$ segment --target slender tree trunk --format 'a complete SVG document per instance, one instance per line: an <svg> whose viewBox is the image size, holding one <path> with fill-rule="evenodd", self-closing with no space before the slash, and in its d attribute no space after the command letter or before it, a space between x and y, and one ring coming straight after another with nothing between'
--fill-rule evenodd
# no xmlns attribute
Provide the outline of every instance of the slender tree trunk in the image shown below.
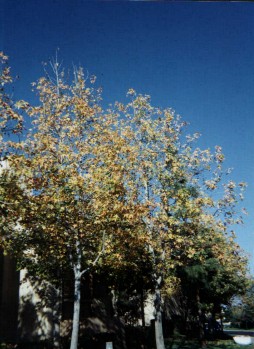
<svg viewBox="0 0 254 349"><path fill-rule="evenodd" d="M83 275L90 270L90 267L89 267L81 272L81 267L82 251L80 243L80 242L77 238L76 245L76 261L74 261L73 257L70 253L70 258L72 263L74 275L74 301L73 314L72 331L70 349L77 349L78 347L79 327L80 318L81 288L81 279L82 275ZM104 251L104 241L105 233L103 232L102 246L102 250L97 255L94 261L93 262L93 267L97 263L101 255Z"/></svg>
<svg viewBox="0 0 254 349"><path fill-rule="evenodd" d="M155 274L156 285L154 299L155 331L156 349L165 349L165 348L162 323L161 300L161 296L160 289L162 280L161 276L159 277ZM147 202L149 199L149 181L147 177L144 184L145 194L145 198ZM148 230L152 237L152 223L151 216L150 214L148 218L146 221L147 227L148 225ZM149 246L149 250L153 257L153 258L155 262L155 257L153 248L150 244ZM164 260L164 256L162 252L162 260ZM146 169L144 172L146 173ZM155 264L156 266L156 261Z"/></svg>
<svg viewBox="0 0 254 349"><path fill-rule="evenodd" d="M198 324L198 332L199 340L201 348L206 348L207 345L205 337L205 333L204 328L205 324L204 315L201 309L200 304L200 300L199 289L197 289L197 293L196 298L197 302L197 306Z"/></svg>
<svg viewBox="0 0 254 349"><path fill-rule="evenodd" d="M74 266L74 297L73 318L72 329L71 342L70 349L77 349L78 345L79 330L80 312L81 289L81 275L82 275L80 271L81 267L80 263L76 263L78 264Z"/></svg>
<svg viewBox="0 0 254 349"><path fill-rule="evenodd" d="M157 285L156 286L154 303L155 311L155 335L156 345L156 349L165 349L164 338L163 334L162 319L161 302L162 304L160 289L160 284L161 282L160 277L157 281Z"/></svg>
<svg viewBox="0 0 254 349"><path fill-rule="evenodd" d="M155 330L156 348L159 349L165 349L164 338L163 334L162 321L162 315L161 311L159 311L156 313L155 324Z"/></svg>
<svg viewBox="0 0 254 349"><path fill-rule="evenodd" d="M141 301L140 299L141 305L141 313L142 327L145 328L145 320L144 305L144 293L143 286L142 284L140 292L141 296Z"/></svg>

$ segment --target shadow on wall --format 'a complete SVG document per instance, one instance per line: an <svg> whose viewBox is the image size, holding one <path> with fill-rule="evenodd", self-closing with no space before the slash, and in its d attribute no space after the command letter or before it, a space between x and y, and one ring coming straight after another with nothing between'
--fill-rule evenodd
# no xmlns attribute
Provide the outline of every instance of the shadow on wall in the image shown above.
<svg viewBox="0 0 254 349"><path fill-rule="evenodd" d="M57 308L59 303L59 301L56 290L52 286L45 282L40 282L27 277L27 271L23 270L20 273L20 286L19 305L18 324L18 328L20 343L50 343L56 345L60 334L59 329L59 313Z"/></svg>
<svg viewBox="0 0 254 349"><path fill-rule="evenodd" d="M21 282L20 285L18 325L19 335L19 349L42 349L65 348L69 347L72 324L72 320L68 318L60 322L62 306L60 294L56 289L46 282L41 282L28 276L26 271L22 270L20 277ZM113 349L133 349L148 348L147 342L151 339L143 328L138 329L128 328L119 318L112 316L108 310L104 300L105 293L102 298L92 298L91 301L89 314L84 311L80 324L79 349L106 349L106 342L113 342ZM81 306L84 310L86 309L84 300Z"/></svg>
<svg viewBox="0 0 254 349"><path fill-rule="evenodd" d="M21 282L20 285L18 326L19 336L19 348L29 349L42 348L44 349L61 347L67 348L69 347L72 324L72 319L62 320L61 327L59 322L61 315L61 298L55 288L46 282L40 282L28 275L26 270L22 270L20 277ZM105 349L107 342L114 342L114 349L126 349L124 325L119 320L108 315L105 306L104 302L94 298L91 305L92 310L89 316L85 316L80 322L79 348L94 349Z"/></svg>

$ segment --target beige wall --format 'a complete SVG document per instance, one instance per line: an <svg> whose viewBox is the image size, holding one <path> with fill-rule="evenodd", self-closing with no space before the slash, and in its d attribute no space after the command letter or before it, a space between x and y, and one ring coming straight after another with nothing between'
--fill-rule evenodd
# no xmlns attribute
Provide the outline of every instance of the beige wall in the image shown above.
<svg viewBox="0 0 254 349"><path fill-rule="evenodd" d="M27 270L20 270L20 276L19 299L18 317L19 337L21 342L31 342L48 341L52 340L54 328L53 327L53 306L56 301L53 297L51 286L45 282L41 282L28 278Z"/></svg>
<svg viewBox="0 0 254 349"><path fill-rule="evenodd" d="M0 342L34 342L52 340L54 329L52 325L53 321L52 304L52 294L50 288L43 283L34 283L26 277L28 273L24 270L16 272L16 263L10 256L4 256L0 251Z"/></svg>

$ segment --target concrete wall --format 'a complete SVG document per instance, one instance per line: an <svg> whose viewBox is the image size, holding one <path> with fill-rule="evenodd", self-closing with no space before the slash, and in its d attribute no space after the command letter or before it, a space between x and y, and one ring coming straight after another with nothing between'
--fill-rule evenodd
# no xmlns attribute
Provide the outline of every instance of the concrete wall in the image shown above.
<svg viewBox="0 0 254 349"><path fill-rule="evenodd" d="M55 332L59 332L57 318L59 318L59 314L54 313L57 303L57 299L55 291L48 283L36 281L31 278L29 278L26 270L20 270L19 302L18 315L18 320L19 338L21 342L29 342L52 341L57 334Z"/></svg>
<svg viewBox="0 0 254 349"><path fill-rule="evenodd" d="M57 321L52 318L56 315L54 310L56 302L52 288L45 283L34 282L27 277L27 271L23 270L19 272L16 271L16 263L10 256L4 256L0 251L0 342L12 343L27 342L52 341L55 336L55 332L57 329Z"/></svg>

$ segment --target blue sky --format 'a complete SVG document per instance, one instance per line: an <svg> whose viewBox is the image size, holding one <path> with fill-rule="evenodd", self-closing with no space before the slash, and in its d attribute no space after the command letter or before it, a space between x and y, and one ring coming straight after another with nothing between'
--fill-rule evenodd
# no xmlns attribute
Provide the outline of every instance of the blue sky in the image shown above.
<svg viewBox="0 0 254 349"><path fill-rule="evenodd" d="M186 120L190 123L189 133L199 131L202 135L199 146L212 148L216 145L221 145L226 156L226 165L235 169L232 175L234 180L248 182L245 205L249 212L245 225L237 229L239 243L251 257L251 268L254 273L254 206L253 201L254 179L254 40L254 5L250 2L133 2L117 1L109 2L49 0L40 1L36 0L2 0L2 10L0 14L0 47L9 57L13 72L20 76L14 92L17 98L31 99L30 84L43 74L41 62L47 62L59 48L59 56L65 66L69 67L73 64L80 64L97 77L98 84L103 87L103 95L105 103L124 99L127 91L131 87L142 93L151 94L154 106L170 106Z"/></svg>

